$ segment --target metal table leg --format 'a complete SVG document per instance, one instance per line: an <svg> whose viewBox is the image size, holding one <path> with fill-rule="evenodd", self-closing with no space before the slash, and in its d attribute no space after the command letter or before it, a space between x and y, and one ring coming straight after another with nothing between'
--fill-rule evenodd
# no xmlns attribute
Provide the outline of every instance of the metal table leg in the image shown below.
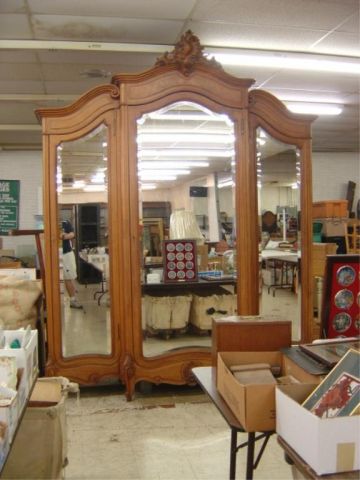
<svg viewBox="0 0 360 480"><path fill-rule="evenodd" d="M237 444L237 429L235 428L231 428L231 435L230 456L230 480L235 480L236 472L236 464Z"/></svg>

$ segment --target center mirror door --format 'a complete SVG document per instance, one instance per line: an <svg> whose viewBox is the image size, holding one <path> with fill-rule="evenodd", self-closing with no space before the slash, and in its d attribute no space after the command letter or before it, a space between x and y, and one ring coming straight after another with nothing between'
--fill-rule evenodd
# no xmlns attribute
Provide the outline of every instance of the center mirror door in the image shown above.
<svg viewBox="0 0 360 480"><path fill-rule="evenodd" d="M107 355L111 354L110 291L108 235L107 142L107 128L102 125L94 131L78 140L62 142L57 149L57 193L59 241L60 305L61 311L62 353L64 357L70 357L87 354L98 354Z"/></svg>
<svg viewBox="0 0 360 480"><path fill-rule="evenodd" d="M208 348L211 343L211 327L212 317L236 314L236 302L235 207L235 177L234 124L228 117L214 112L198 104L182 101L144 115L137 122L139 209L141 236L141 270L143 351L144 357L151 357L182 348L191 347Z"/></svg>
<svg viewBox="0 0 360 480"><path fill-rule="evenodd" d="M260 239L260 263L261 269L260 276L261 280L260 295L260 313L264 315L273 315L292 321L292 340L300 341L301 331L301 284L300 280L301 266L300 209L300 155L295 146L278 141L270 135L263 129L259 127L256 135L257 153L256 159L258 202L258 212Z"/></svg>

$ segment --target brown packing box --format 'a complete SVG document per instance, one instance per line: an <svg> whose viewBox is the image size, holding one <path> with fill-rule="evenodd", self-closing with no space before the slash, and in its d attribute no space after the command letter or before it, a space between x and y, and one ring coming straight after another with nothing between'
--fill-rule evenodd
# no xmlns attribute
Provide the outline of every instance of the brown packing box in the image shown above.
<svg viewBox="0 0 360 480"><path fill-rule="evenodd" d="M322 219L316 219L316 221L322 223L322 228L321 232L322 236L327 237L334 237L338 236L342 237L345 236L346 231L347 227L347 218L324 218Z"/></svg>
<svg viewBox="0 0 360 480"><path fill-rule="evenodd" d="M214 319L212 323L212 364L215 366L217 362L217 353L223 351L246 352L253 351L257 352L264 351L277 351L291 345L291 321L283 319L278 316L270 315L261 315L259 316L230 316Z"/></svg>
<svg viewBox="0 0 360 480"><path fill-rule="evenodd" d="M55 381L50 380L45 382L36 382L33 391L29 400L29 407L44 407L56 405L59 403L62 397L62 389L61 384Z"/></svg>
<svg viewBox="0 0 360 480"><path fill-rule="evenodd" d="M275 430L276 421L275 416L275 384L260 384L262 385L251 384L243 385L239 383L230 371L230 365L237 365L255 363L267 363L273 366L282 366L283 358L281 352L219 352L217 366L217 389L245 430L249 432L258 432L271 431Z"/></svg>
<svg viewBox="0 0 360 480"><path fill-rule="evenodd" d="M324 217L328 218L339 217L348 217L348 210L347 212L348 205L348 200L329 200L325 201L313 202L313 218L320 218Z"/></svg>

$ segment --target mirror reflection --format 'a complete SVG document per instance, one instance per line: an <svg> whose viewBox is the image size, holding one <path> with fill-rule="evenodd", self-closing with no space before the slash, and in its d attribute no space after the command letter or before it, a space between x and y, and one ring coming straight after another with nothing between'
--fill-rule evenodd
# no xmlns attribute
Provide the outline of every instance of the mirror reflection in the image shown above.
<svg viewBox="0 0 360 480"><path fill-rule="evenodd" d="M214 316L233 315L236 310L236 300L235 285L236 279L234 246L235 242L234 209L234 125L228 116L216 113L198 104L183 101L172 104L160 110L149 113L140 118L137 123L138 166L141 236L141 262L143 355L152 356L183 347L209 347L211 339L211 321Z"/></svg>
<svg viewBox="0 0 360 480"><path fill-rule="evenodd" d="M258 211L260 238L261 292L260 297L260 314L277 315L292 321L292 340L300 340L301 289L300 280L301 252L300 237L300 155L295 146L283 143L273 138L263 129L257 128L257 169Z"/></svg>
<svg viewBox="0 0 360 480"><path fill-rule="evenodd" d="M103 124L85 137L74 141L62 142L57 148L57 197L59 228L59 256L60 296L62 331L62 352L65 357L87 354L110 354L111 343L110 322L108 227L107 156L107 128Z"/></svg>

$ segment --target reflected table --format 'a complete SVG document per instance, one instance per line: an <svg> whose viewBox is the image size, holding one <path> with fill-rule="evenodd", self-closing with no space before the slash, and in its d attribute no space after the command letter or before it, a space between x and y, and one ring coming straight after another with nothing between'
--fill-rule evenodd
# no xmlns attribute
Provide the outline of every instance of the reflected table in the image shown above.
<svg viewBox="0 0 360 480"><path fill-rule="evenodd" d="M88 254L80 251L79 255L81 259L93 267L100 272L101 276L101 289L94 293L94 300L99 294L97 300L99 306L102 298L108 291L107 284L107 280L109 277L109 255L105 253L103 254Z"/></svg>
<svg viewBox="0 0 360 480"><path fill-rule="evenodd" d="M230 480L234 480L236 475L236 455L240 448L247 447L246 476L247 480L253 479L253 471L257 468L270 436L275 432L271 431L262 433L256 436L256 432L246 432L231 410L218 392L216 385L216 367L198 367L191 370L198 383L217 408L227 423L231 430L230 457L230 472L229 476ZM248 440L238 445L237 442L237 432L248 433ZM259 440L263 440L261 447L255 460L255 442Z"/></svg>

